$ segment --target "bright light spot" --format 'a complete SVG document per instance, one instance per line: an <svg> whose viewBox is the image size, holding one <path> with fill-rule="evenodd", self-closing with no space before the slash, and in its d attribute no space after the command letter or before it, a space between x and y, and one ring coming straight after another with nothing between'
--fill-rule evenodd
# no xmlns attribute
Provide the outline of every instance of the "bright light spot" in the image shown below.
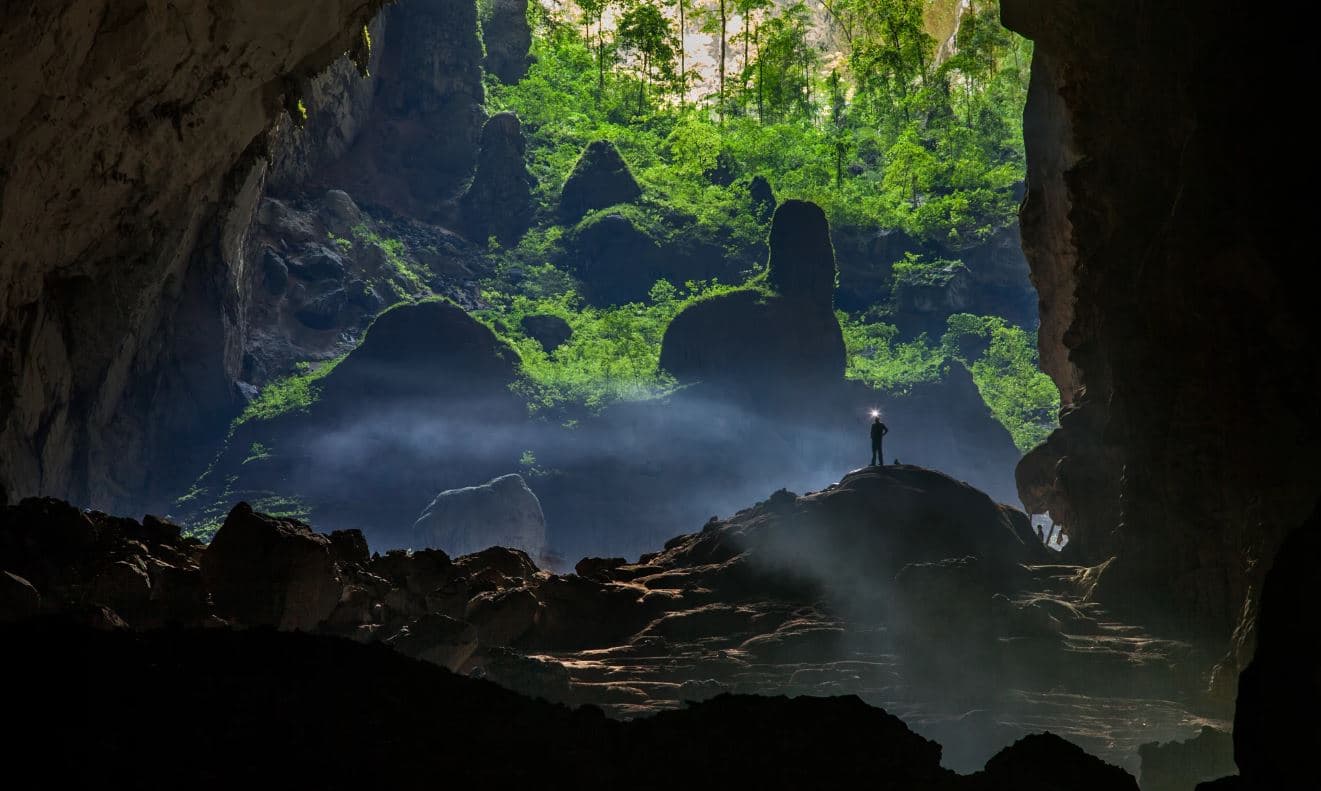
<svg viewBox="0 0 1321 791"><path fill-rule="evenodd" d="M870 411L870 415L872 418L876 418L880 416L880 413L878 409L873 409Z"/></svg>

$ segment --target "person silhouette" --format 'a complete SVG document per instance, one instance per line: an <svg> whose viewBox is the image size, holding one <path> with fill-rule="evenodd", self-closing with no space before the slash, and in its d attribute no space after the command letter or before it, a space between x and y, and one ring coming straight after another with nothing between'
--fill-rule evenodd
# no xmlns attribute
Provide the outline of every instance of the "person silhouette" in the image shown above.
<svg viewBox="0 0 1321 791"><path fill-rule="evenodd" d="M874 414L870 432L872 452L871 466L883 466L884 464L882 447L883 443L883 438L888 432L888 427L882 423L879 415Z"/></svg>

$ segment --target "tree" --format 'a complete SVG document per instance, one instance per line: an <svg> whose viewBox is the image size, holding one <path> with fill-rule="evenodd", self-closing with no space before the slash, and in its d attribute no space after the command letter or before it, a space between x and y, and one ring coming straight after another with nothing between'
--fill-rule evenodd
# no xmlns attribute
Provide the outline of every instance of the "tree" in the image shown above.
<svg viewBox="0 0 1321 791"><path fill-rule="evenodd" d="M612 4L612 0L574 0L583 11L587 38L590 44L590 20L595 19L597 24L596 47L596 52L598 75L598 84L596 100L599 107L603 97L605 88L605 52L604 17L607 11Z"/></svg>
<svg viewBox="0 0 1321 791"><path fill-rule="evenodd" d="M674 78L674 60L673 33L668 19L652 0L639 0L628 7L619 22L618 35L620 45L625 49L634 53L640 60L639 87L639 112L645 111L647 104L647 90L654 78L669 82Z"/></svg>
<svg viewBox="0 0 1321 791"><path fill-rule="evenodd" d="M742 20L742 30L740 36L743 46L743 56L741 74L741 103L746 104L749 90L748 83L752 72L751 65L751 48L753 44L758 42L758 17L765 14L769 9L773 8L773 0L735 0L735 7ZM759 103L758 111L760 120L761 108Z"/></svg>

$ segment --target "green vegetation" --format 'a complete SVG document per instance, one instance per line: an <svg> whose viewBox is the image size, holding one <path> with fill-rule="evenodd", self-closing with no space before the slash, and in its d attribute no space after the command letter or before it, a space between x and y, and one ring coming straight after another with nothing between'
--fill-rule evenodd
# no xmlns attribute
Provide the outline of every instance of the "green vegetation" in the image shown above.
<svg viewBox="0 0 1321 791"><path fill-rule="evenodd" d="M1009 431L1017 447L1026 452L1044 439L1054 427L1059 407L1059 394L1051 379L1038 368L1035 334L1012 325L999 317L956 314L948 318L946 332L937 344L924 335L905 343L898 340L898 329L886 323L861 321L839 312L848 358L846 377L891 392L906 392L917 384L938 381L948 360L957 360L968 368L980 393L995 418Z"/></svg>
<svg viewBox="0 0 1321 791"><path fill-rule="evenodd" d="M254 420L268 420L289 412L305 410L317 400L320 390L320 381L326 376L344 359L345 355L314 366L308 362L298 363L298 374L274 381L266 385L235 421L235 426Z"/></svg>
<svg viewBox="0 0 1321 791"><path fill-rule="evenodd" d="M686 283L681 289L663 280L654 285L645 302L600 308L585 305L575 289L553 265L533 267L519 294L496 291L492 280L482 294L491 307L476 314L516 349L522 360L523 380L517 385L533 410L558 410L578 404L594 410L615 401L649 398L670 391L675 382L658 368L661 344L667 324L690 303L732 291L739 287L706 281ZM525 335L521 322L525 316L550 315L566 320L573 332L569 340L548 353L538 341ZM763 288L755 284L741 287Z"/></svg>
<svg viewBox="0 0 1321 791"><path fill-rule="evenodd" d="M735 261L760 248L768 227L748 207L747 184L757 174L769 178L779 197L811 200L822 206L834 226L889 228L956 247L981 241L1013 219L1015 186L1023 177L1021 116L1031 44L999 26L995 0L975 0L958 21L955 46L941 58L929 30L955 31L954 7L935 8L923 0L838 0L821 6L763 0L579 0L552 9L532 3L534 62L525 78L512 86L488 81L490 110L517 112L528 137L528 166L536 180L537 222L515 247L489 246L495 272L482 283L488 307L478 316L517 349L523 361L522 390L534 410L596 409L616 400L655 397L675 385L656 365L666 324L690 302L742 287L761 288L758 260L747 260L745 284L658 282L644 302L600 308L585 304L572 276L556 266L569 242L606 214L620 214L667 250L698 240L716 243ZM944 338L900 340L898 328L883 321L894 306L879 306L864 316L839 313L848 351L847 376L895 393L939 379L950 358L967 365L987 404L1024 450L1046 435L1059 404L1049 380L1037 369L1033 334L995 317L952 316ZM597 138L615 143L644 191L637 203L591 213L572 227L554 221L560 191L584 147ZM908 257L892 266L892 289L942 286L966 269L961 261ZM550 352L524 333L521 319L534 315L558 316L574 330L569 341ZM716 62L701 71L682 34L699 30L712 36Z"/></svg>
<svg viewBox="0 0 1321 791"><path fill-rule="evenodd" d="M914 235L956 242L973 242L1010 221L1016 206L1012 190L1023 174L1021 119L1031 44L999 26L997 2L976 0L961 19L955 54L941 60L921 21L925 0L835 0L823 16L802 3L779 6L762 0L729 0L706 5L689 0L675 8L655 0L582 0L553 13L535 3L534 63L526 77L513 87L490 81L488 98L493 110L517 111L529 136L529 155L544 209L551 206L583 146L599 137L615 141L653 202L725 226L726 208L739 202L739 184L718 184L706 177L722 159L741 175L766 174L783 198L804 198L822 205L832 223L904 229ZM718 76L685 66L678 14L686 7L689 31L695 22L722 42ZM824 36L838 52L824 51L816 42ZM700 93L715 80L715 94Z"/></svg>

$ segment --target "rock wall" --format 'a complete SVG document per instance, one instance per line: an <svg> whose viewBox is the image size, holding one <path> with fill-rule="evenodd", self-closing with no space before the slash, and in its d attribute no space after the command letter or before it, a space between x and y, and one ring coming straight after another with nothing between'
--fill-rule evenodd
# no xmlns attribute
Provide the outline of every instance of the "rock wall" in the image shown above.
<svg viewBox="0 0 1321 791"><path fill-rule="evenodd" d="M1170 3L1003 0L1002 21L1036 42L1027 111L1028 191L1021 215L1024 244L1042 300L1041 359L1063 393L1065 408L1087 410L1087 420L1065 421L1054 458L1029 457L1019 482L1035 496L1058 497L1078 516L1068 529L1081 531L1099 554L1118 553L1095 595L1222 644L1241 618L1252 616L1248 602L1285 531L1303 520L1321 487L1316 399L1321 369L1313 363L1318 336L1306 291L1298 287L1296 262L1309 260L1303 204L1288 200L1300 152L1308 150L1300 129L1244 110L1287 106L1297 94L1303 48L1282 40L1253 10L1228 2ZM1112 460L1099 467L1084 451L1080 466L1103 472L1095 486L1071 487L1060 479L1071 467L1070 447L1094 450Z"/></svg>
<svg viewBox="0 0 1321 791"><path fill-rule="evenodd" d="M55 493L98 507L137 506L136 494L160 489L163 468L160 450L226 420L239 398L231 383L241 359L242 272L224 264L241 245L260 190L267 131L293 91L354 46L383 0L265 3L240 0L163 4L132 0L110 4L93 0L61 0L38 4L5 4L0 16L0 235L0 481L11 494Z"/></svg>

